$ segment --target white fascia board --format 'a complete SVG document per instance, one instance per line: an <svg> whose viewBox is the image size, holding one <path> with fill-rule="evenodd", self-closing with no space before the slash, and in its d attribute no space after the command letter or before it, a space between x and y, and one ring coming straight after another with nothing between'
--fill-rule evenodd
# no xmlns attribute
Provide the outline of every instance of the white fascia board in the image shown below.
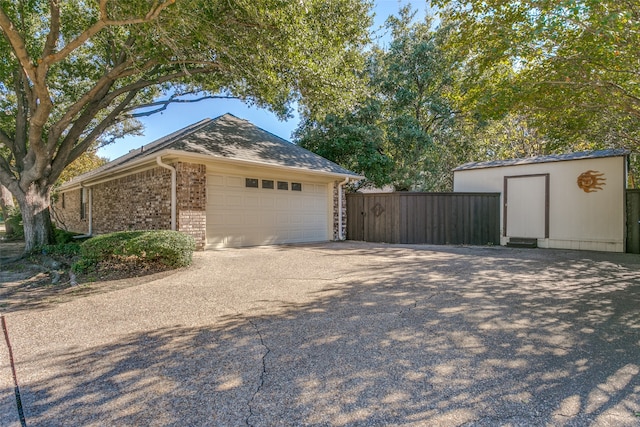
<svg viewBox="0 0 640 427"><path fill-rule="evenodd" d="M173 158L184 159L191 159L204 162L209 161L221 161L225 163L231 164L266 167L281 170L294 171L306 174L337 178L358 180L365 179L364 176L309 169L305 168L270 164L272 163L248 160L232 159L221 156L215 156L207 154L191 153L180 150L165 149L126 163L87 178L83 180L76 181L68 184L64 184L59 187L59 191L68 191L85 186L89 186L112 180L124 174L129 170L140 167L147 163L154 168L156 164L156 157L169 156Z"/></svg>

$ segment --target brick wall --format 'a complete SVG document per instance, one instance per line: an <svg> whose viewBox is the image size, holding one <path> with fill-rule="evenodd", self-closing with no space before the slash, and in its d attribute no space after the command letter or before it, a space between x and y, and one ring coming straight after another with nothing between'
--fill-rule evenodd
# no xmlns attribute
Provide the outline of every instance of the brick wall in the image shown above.
<svg viewBox="0 0 640 427"><path fill-rule="evenodd" d="M155 167L146 170L92 186L92 222L93 234L102 234L117 231L171 229L171 173L167 168ZM204 250L206 225L206 166L179 162L175 164L177 175L177 196L176 229L194 236L197 250ZM54 209L54 218L59 226L70 231L88 233L88 207L86 213L86 219L80 220L80 189L64 192L64 209L62 205L62 194L58 197Z"/></svg>
<svg viewBox="0 0 640 427"><path fill-rule="evenodd" d="M160 167L156 167L151 169L129 175L93 186L93 234L102 234L117 231L171 229L171 174L169 170Z"/></svg>
<svg viewBox="0 0 640 427"><path fill-rule="evenodd" d="M200 250L204 249L206 238L206 165L179 162L175 165L177 173L177 230L184 232L193 236L196 242L196 248Z"/></svg>
<svg viewBox="0 0 640 427"><path fill-rule="evenodd" d="M338 207L339 203L339 185L340 181L335 181L333 187L333 240L340 240L339 227L339 211ZM344 239L346 236L346 223L347 219L346 214L346 198L344 188L343 189L343 195L342 202L340 208L342 211L342 235Z"/></svg>
<svg viewBox="0 0 640 427"><path fill-rule="evenodd" d="M81 219L80 211L81 189L75 189L77 190L68 191L62 194L58 194L57 200L52 205L52 218L58 228L59 228L83 234L88 233L88 221L85 219Z"/></svg>

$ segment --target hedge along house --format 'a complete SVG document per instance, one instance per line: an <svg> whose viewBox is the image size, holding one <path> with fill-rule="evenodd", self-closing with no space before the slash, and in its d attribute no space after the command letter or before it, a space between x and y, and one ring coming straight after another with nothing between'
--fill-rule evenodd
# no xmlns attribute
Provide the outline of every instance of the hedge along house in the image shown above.
<svg viewBox="0 0 640 427"><path fill-rule="evenodd" d="M454 192L501 192L501 244L533 242L539 247L620 252L625 252L625 196L627 173L627 151L618 149L545 156L529 158L466 164L454 169Z"/></svg>
<svg viewBox="0 0 640 427"><path fill-rule="evenodd" d="M153 142L63 184L53 207L53 218L61 228L90 235L126 230L172 229L188 233L194 237L198 249L325 241L344 239L346 218L343 186L350 181L363 178L328 160L280 138L230 114L226 114L215 119L206 119Z"/></svg>

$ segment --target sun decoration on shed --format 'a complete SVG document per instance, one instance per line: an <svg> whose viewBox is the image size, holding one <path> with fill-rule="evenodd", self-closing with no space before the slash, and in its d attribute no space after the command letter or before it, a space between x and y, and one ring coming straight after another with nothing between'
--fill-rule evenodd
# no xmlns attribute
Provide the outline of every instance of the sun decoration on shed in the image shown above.
<svg viewBox="0 0 640 427"><path fill-rule="evenodd" d="M602 185L606 185L606 178L603 178L604 174L597 171L589 170L579 175L577 179L577 184L584 192L589 193L598 191L603 189Z"/></svg>

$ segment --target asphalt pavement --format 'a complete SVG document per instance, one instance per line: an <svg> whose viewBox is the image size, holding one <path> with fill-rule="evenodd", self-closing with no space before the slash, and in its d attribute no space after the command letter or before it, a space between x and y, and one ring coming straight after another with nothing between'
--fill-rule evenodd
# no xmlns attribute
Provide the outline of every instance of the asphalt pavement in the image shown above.
<svg viewBox="0 0 640 427"><path fill-rule="evenodd" d="M640 259L639 255L495 247L410 246L341 242L325 244L234 249L196 253L194 265L156 280L5 314L27 426L640 426ZM7 346L0 342L0 426L19 426Z"/></svg>

